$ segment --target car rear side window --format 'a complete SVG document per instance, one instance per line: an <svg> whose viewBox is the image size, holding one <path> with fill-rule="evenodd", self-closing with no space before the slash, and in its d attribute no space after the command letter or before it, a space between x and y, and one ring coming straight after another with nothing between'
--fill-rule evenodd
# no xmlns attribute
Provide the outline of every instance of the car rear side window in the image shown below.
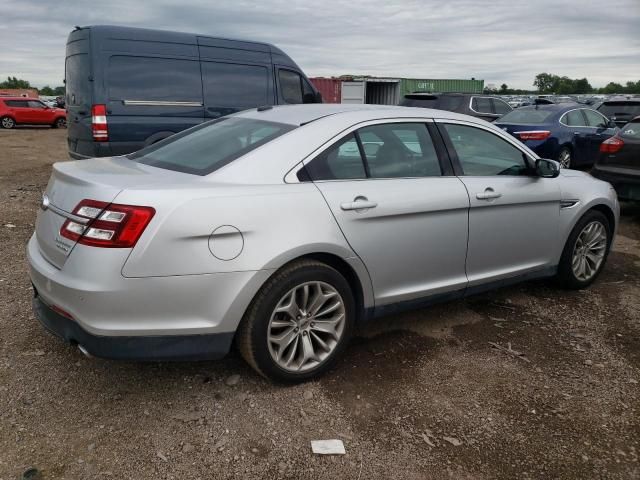
<svg viewBox="0 0 640 480"><path fill-rule="evenodd" d="M588 125L594 127L602 128L606 128L608 124L608 120L604 116L593 110L587 109L582 109L586 117Z"/></svg>
<svg viewBox="0 0 640 480"><path fill-rule="evenodd" d="M109 93L109 99L119 101L131 100L136 101L193 102L202 103L202 85L199 61L178 59L123 56L111 56L109 63L108 77Z"/></svg>
<svg viewBox="0 0 640 480"><path fill-rule="evenodd" d="M426 126L420 123L391 123L361 128L358 132L362 143L367 165L371 178L393 178L435 176L442 175L436 151Z"/></svg>
<svg viewBox="0 0 640 480"><path fill-rule="evenodd" d="M581 111L578 109L576 110L572 110L563 115L560 122L568 126L575 127L582 127L587 126Z"/></svg>
<svg viewBox="0 0 640 480"><path fill-rule="evenodd" d="M472 102L472 108L475 112L482 113L492 113L492 109L491 104L492 99L485 97L473 97Z"/></svg>
<svg viewBox="0 0 640 480"><path fill-rule="evenodd" d="M16 108L24 108L28 107L28 101L16 100L6 100L4 101L7 107Z"/></svg>
<svg viewBox="0 0 640 480"><path fill-rule="evenodd" d="M444 124L445 130L452 144L464 174L470 176L519 175L529 175L529 169L523 152L497 135L482 129L464 125L452 124Z"/></svg>
<svg viewBox="0 0 640 480"><path fill-rule="evenodd" d="M232 107L236 110L266 105L274 103L269 98L269 70L263 66L222 63L202 61L202 74L205 103L208 109L219 107L225 108Z"/></svg>
<svg viewBox="0 0 640 480"><path fill-rule="evenodd" d="M198 175L206 175L295 128L291 125L244 118L227 117L202 124L174 135L151 146L129 155L129 159L138 161L140 163L170 170Z"/></svg>

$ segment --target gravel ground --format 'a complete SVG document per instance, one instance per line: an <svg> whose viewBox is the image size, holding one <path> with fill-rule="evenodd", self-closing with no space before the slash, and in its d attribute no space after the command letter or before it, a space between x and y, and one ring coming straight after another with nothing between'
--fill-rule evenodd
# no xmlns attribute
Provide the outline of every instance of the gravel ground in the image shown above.
<svg viewBox="0 0 640 480"><path fill-rule="evenodd" d="M340 366L320 380L296 387L275 386L256 376L234 352L223 361L195 363L122 363L88 358L43 331L30 311L31 291L23 248L32 232L36 209L53 161L66 159L66 132L46 129L0 130L0 330L0 479L17 479L29 467L39 468L44 479L79 479L344 478L461 479L640 478L640 206L625 205L619 234L603 275L588 291L560 292L545 282L531 282L480 296L377 321L364 336L354 340ZM322 457L311 454L310 440L342 438L347 455ZM490 342L517 350L520 356L491 347Z"/></svg>

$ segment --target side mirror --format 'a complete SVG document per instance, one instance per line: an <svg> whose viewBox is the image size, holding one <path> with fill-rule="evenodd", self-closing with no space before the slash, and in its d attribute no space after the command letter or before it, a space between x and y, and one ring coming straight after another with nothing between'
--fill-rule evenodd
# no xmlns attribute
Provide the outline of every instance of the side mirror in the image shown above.
<svg viewBox="0 0 640 480"><path fill-rule="evenodd" d="M539 177L546 178L555 178L559 176L561 167L559 163L555 161L547 159L537 159L535 165L535 169L536 173Z"/></svg>

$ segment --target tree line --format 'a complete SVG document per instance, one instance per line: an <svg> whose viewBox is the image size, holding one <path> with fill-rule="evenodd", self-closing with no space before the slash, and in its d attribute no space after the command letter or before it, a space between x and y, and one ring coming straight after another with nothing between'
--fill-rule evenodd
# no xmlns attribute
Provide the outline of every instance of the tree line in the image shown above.
<svg viewBox="0 0 640 480"><path fill-rule="evenodd" d="M28 81L14 77L9 76L6 81L0 82L0 89L35 89ZM37 89L40 95L47 96L65 96L65 86L60 86L54 87L46 86L39 89Z"/></svg>
<svg viewBox="0 0 640 480"><path fill-rule="evenodd" d="M535 78L533 84L536 90L513 89L509 88L507 84L502 84L500 89L484 89L488 93L511 94L554 94L559 95L582 94L640 94L640 79L636 82L630 81L624 85L616 82L609 82L605 87L597 88L592 87L587 78L575 79L548 73L539 73Z"/></svg>

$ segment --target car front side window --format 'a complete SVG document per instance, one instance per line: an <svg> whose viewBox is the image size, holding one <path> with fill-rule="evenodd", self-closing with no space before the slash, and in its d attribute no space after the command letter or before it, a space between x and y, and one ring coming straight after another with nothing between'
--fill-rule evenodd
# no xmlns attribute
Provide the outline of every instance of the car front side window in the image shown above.
<svg viewBox="0 0 640 480"><path fill-rule="evenodd" d="M469 176L519 175L529 175L530 169L523 152L497 135L486 130L466 125L452 124L442 124L456 153L464 175Z"/></svg>

